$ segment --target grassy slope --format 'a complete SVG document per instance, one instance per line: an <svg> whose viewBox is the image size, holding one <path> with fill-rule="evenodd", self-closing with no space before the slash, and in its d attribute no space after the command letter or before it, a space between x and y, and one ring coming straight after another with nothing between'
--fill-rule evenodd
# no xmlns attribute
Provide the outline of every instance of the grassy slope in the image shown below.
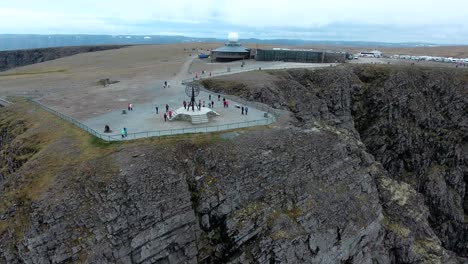
<svg viewBox="0 0 468 264"><path fill-rule="evenodd" d="M53 186L57 175L63 175L69 172L79 174L88 169L86 165L95 159L99 159L100 166L92 168L104 178L112 173L116 167L108 157L111 152L118 150L119 144L104 144L85 132L58 118L24 101L20 100L13 105L0 112L0 119L4 125L9 122L21 119L27 124L27 129L15 133L13 141L9 144L19 148L32 149L36 150L26 157L27 161L17 171L6 176L4 181L0 186L2 190L0 194L0 214L5 214L13 209L17 211L11 217L0 221L0 237L6 230L13 230L17 240L21 239L24 231L28 225L29 211L31 203L39 199Z"/></svg>

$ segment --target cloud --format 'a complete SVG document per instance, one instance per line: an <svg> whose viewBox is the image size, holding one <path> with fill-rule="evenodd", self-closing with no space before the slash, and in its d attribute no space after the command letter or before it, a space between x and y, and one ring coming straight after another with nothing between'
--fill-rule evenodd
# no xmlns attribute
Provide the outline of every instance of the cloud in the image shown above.
<svg viewBox="0 0 468 264"><path fill-rule="evenodd" d="M50 0L46 1L34 0L15 0L0 4L0 33L37 33L50 34L54 33L121 34L158 34L158 32L180 32L195 36L195 32L218 33L223 30L223 37L229 31L244 31L247 35L305 38L334 38L351 39L360 38L367 40L377 38L389 41L414 41L416 36L419 41L466 42L468 34L468 2L457 0L352 0L255 0L190 0L154 1L134 0L130 1L116 0L84 0L76 1ZM415 29L424 30L412 33L407 32ZM346 24L347 31L342 31Z"/></svg>

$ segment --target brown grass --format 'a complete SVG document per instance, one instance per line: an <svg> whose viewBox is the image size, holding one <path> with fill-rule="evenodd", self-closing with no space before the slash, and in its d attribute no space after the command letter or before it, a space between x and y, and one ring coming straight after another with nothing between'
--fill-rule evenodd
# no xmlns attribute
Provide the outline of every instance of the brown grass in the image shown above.
<svg viewBox="0 0 468 264"><path fill-rule="evenodd" d="M110 144L106 146L96 146L93 136L43 110L31 105L24 100L16 99L14 104L8 108L8 112L0 112L1 116L7 114L12 118L23 118L28 124L28 129L15 137L15 141L21 142L22 147L39 149L15 174L7 176L5 189L0 195L0 213L4 213L14 205L18 206L14 216L5 220L0 220L0 234L7 230L13 230L17 240L21 239L24 231L29 225L30 204L34 201L40 199L53 188L61 188L56 186L56 178L89 173L102 177L101 181L108 181L117 170L116 166L109 157L114 152L118 150L121 144ZM15 177L13 182L9 177ZM95 163L99 165L88 166ZM94 171L89 172L90 168Z"/></svg>

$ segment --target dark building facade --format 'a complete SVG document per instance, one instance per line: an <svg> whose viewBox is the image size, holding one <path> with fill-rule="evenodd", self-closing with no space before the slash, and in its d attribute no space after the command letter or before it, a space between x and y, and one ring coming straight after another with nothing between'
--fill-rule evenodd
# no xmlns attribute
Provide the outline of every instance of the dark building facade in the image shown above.
<svg viewBox="0 0 468 264"><path fill-rule="evenodd" d="M315 63L342 63L346 61L348 54L343 52L329 52L325 51L303 50L277 49L258 49L255 57L257 61L279 61L292 62Z"/></svg>

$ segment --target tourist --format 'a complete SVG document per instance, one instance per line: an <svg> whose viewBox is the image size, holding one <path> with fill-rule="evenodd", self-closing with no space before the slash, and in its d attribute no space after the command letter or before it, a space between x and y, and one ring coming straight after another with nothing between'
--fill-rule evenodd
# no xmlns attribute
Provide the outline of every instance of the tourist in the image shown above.
<svg viewBox="0 0 468 264"><path fill-rule="evenodd" d="M211 102L211 94L209 94L209 99Z"/></svg>
<svg viewBox="0 0 468 264"><path fill-rule="evenodd" d="M124 132L126 138L128 135L128 131L126 127L123 128Z"/></svg>
<svg viewBox="0 0 468 264"><path fill-rule="evenodd" d="M244 115L244 106L242 106L241 109L241 114Z"/></svg>
<svg viewBox="0 0 468 264"><path fill-rule="evenodd" d="M158 106L155 107L156 113L157 115L158 113Z"/></svg>
<svg viewBox="0 0 468 264"><path fill-rule="evenodd" d="M169 110L169 106L170 105L166 104L166 112L170 111Z"/></svg>
<svg viewBox="0 0 468 264"><path fill-rule="evenodd" d="M225 101L226 105L226 108L230 107L229 106L229 104L227 100Z"/></svg>
<svg viewBox="0 0 468 264"><path fill-rule="evenodd" d="M224 98L223 96L223 102L227 101L226 100L225 96Z"/></svg>
<svg viewBox="0 0 468 264"><path fill-rule="evenodd" d="M121 131L121 135L122 139L125 138L125 131L122 127Z"/></svg>
<svg viewBox="0 0 468 264"><path fill-rule="evenodd" d="M131 104L129 104L130 108L130 109L128 110L133 111L133 104L129 103Z"/></svg>
<svg viewBox="0 0 468 264"><path fill-rule="evenodd" d="M218 101L220 101L220 94L218 94Z"/></svg>
<svg viewBox="0 0 468 264"><path fill-rule="evenodd" d="M110 129L109 125L105 125L104 133L110 133L111 132Z"/></svg>
<svg viewBox="0 0 468 264"><path fill-rule="evenodd" d="M245 111L245 115L249 114L248 113L248 108L249 107L245 106L244 111Z"/></svg>
<svg viewBox="0 0 468 264"><path fill-rule="evenodd" d="M167 113L164 113L164 119L166 123L167 120Z"/></svg>
<svg viewBox="0 0 468 264"><path fill-rule="evenodd" d="M128 105L128 111L130 111L131 104L129 102Z"/></svg>
<svg viewBox="0 0 468 264"><path fill-rule="evenodd" d="M172 117L172 111L169 111L169 119L173 118Z"/></svg>
<svg viewBox="0 0 468 264"><path fill-rule="evenodd" d="M198 108L199 111L201 111L201 105L202 107L201 103L199 103Z"/></svg>
<svg viewBox="0 0 468 264"><path fill-rule="evenodd" d="M184 99L183 103L184 109L186 109L187 103Z"/></svg>
<svg viewBox="0 0 468 264"><path fill-rule="evenodd" d="M211 101L212 108L214 108L214 101Z"/></svg>
<svg viewBox="0 0 468 264"><path fill-rule="evenodd" d="M210 106L212 106L210 101L208 104L208 108L213 108Z"/></svg>

